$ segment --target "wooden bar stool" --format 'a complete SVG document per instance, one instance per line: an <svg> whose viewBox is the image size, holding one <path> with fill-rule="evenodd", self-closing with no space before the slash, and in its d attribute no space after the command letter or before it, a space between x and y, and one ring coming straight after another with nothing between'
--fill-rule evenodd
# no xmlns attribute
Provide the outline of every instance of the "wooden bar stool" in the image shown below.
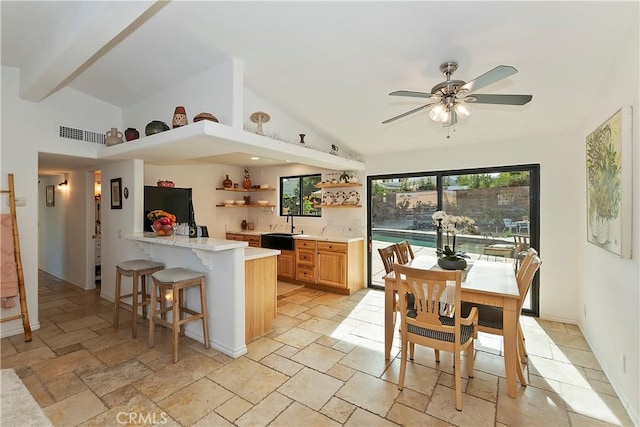
<svg viewBox="0 0 640 427"><path fill-rule="evenodd" d="M178 267L152 273L152 285L151 292L152 298L166 299L172 306L167 307L162 303L158 314L172 313L171 322L157 316L155 304L151 304L149 320L149 347L154 347L154 331L156 323L171 328L173 332L173 363L178 361L178 333L184 334L184 324L193 321L202 320L205 349L209 347L208 318L206 300L205 277L203 273ZM200 292L201 313L185 307L184 290L191 287L198 287ZM192 315L185 318L184 313Z"/></svg>
<svg viewBox="0 0 640 427"><path fill-rule="evenodd" d="M146 276L164 269L164 264L162 263L141 259L127 261L116 264L116 277L115 298L113 327L118 329L119 321L119 308L123 307L132 311L132 337L137 338L137 327L138 307L142 307L143 314L143 318L147 318L147 305L155 306L151 303L151 299L146 286ZM121 276L132 277L132 293L121 295ZM131 305L123 300L130 297L132 298Z"/></svg>

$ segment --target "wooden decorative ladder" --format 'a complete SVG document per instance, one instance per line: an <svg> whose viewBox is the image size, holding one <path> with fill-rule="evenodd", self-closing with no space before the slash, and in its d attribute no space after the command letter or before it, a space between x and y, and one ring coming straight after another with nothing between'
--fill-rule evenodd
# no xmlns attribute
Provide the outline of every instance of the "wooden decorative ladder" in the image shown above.
<svg viewBox="0 0 640 427"><path fill-rule="evenodd" d="M14 183L14 176L10 173L8 176L9 190L0 190L0 193L9 193L10 214L12 222L13 235L14 253L18 283L19 298L20 304L20 314L15 315L4 318L0 318L0 322L22 319L25 341L29 343L32 339L32 335L29 320L27 304L24 277L22 265L18 227L17 221L16 206Z"/></svg>

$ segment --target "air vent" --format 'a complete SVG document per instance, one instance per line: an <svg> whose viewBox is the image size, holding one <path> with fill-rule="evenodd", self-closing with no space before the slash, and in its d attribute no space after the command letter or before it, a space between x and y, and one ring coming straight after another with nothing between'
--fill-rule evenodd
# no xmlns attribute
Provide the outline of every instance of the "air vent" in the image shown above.
<svg viewBox="0 0 640 427"><path fill-rule="evenodd" d="M104 145L105 143L105 134L103 133L94 132L62 125L58 125L58 136L61 138L69 139L91 143L101 144Z"/></svg>

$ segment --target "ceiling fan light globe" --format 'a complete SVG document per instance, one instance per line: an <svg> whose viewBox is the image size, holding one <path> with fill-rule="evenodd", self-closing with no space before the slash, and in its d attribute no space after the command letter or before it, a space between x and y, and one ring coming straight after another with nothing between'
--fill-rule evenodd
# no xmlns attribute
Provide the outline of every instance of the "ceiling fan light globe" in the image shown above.
<svg viewBox="0 0 640 427"><path fill-rule="evenodd" d="M459 103L456 103L454 107L456 112L460 118L464 118L468 117L471 113L471 107L467 105Z"/></svg>
<svg viewBox="0 0 640 427"><path fill-rule="evenodd" d="M446 115L448 118L448 112L446 108L443 104L437 104L429 113L429 117L434 121L444 121Z"/></svg>

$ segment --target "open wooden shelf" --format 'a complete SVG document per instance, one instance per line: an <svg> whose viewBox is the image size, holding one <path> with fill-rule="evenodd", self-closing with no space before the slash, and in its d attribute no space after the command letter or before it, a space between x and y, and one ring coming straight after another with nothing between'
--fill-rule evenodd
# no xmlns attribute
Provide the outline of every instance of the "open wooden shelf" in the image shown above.
<svg viewBox="0 0 640 427"><path fill-rule="evenodd" d="M275 188L271 187L267 188L252 189L236 188L216 188L216 190L230 191L235 192L252 192L271 191L275 191Z"/></svg>
<svg viewBox="0 0 640 427"><path fill-rule="evenodd" d="M353 187L360 187L363 185L360 183L323 183L325 184L319 183L321 184L315 184L315 188L334 188Z"/></svg>
<svg viewBox="0 0 640 427"><path fill-rule="evenodd" d="M355 208L362 207L362 205L358 204L334 204L330 205L322 204L318 206L322 208Z"/></svg>
<svg viewBox="0 0 640 427"><path fill-rule="evenodd" d="M217 204L216 207L235 208L248 208L246 207L253 208L257 208L255 207L264 208L271 208L276 206L272 204L264 205L255 204L233 205Z"/></svg>

